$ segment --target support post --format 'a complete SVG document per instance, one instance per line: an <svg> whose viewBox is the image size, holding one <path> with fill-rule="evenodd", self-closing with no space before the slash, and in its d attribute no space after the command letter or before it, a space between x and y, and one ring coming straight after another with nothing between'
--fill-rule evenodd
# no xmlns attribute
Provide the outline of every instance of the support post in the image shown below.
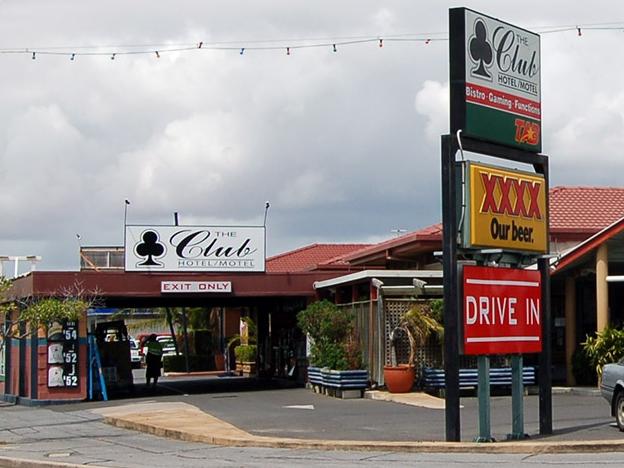
<svg viewBox="0 0 624 468"><path fill-rule="evenodd" d="M608 273L608 248L606 244L602 244L596 251L596 264L595 268L596 272L596 314L597 322L596 331L599 332L603 331L609 324L608 284L606 280Z"/></svg>
<svg viewBox="0 0 624 468"><path fill-rule="evenodd" d="M551 329L550 292L550 283L549 260L543 258L538 260L538 267L541 273L542 291L542 342L542 351L539 355L539 371L538 375L539 383L539 419L540 435L549 435L553 433L552 424L552 372L551 368L552 362Z"/></svg>
<svg viewBox="0 0 624 468"><path fill-rule="evenodd" d="M184 340L184 344L185 362L186 372L188 373L190 372L189 357L189 341L187 319L187 314L186 309L184 306L182 309L183 326Z"/></svg>
<svg viewBox="0 0 624 468"><path fill-rule="evenodd" d="M478 396L479 418L479 434L475 441L476 442L493 442L494 439L491 435L491 428L490 383L490 358L486 355L480 355L478 358Z"/></svg>
<svg viewBox="0 0 624 468"><path fill-rule="evenodd" d="M455 148L450 135L443 135L441 147L442 165L442 199L443 221L443 276L444 298L444 324L445 328L444 339L445 403L446 441L460 441L460 402L459 393L458 298L457 247L458 228L457 223L457 192L456 183Z"/></svg>
<svg viewBox="0 0 624 468"><path fill-rule="evenodd" d="M514 355L511 357L512 371L512 432L508 437L508 439L517 440L523 439L527 437L524 431L524 409L523 400L524 396L523 373L523 359L522 355Z"/></svg>
<svg viewBox="0 0 624 468"><path fill-rule="evenodd" d="M176 355L179 355L179 348L175 334L172 317L171 310L168 306L165 310L166 310L166 316L172 338L174 343L174 347Z"/></svg>
<svg viewBox="0 0 624 468"><path fill-rule="evenodd" d="M565 342L566 368L566 379L567 385L572 386L576 385L575 377L572 371L573 356L576 345L576 294L575 277L567 277L565 280Z"/></svg>

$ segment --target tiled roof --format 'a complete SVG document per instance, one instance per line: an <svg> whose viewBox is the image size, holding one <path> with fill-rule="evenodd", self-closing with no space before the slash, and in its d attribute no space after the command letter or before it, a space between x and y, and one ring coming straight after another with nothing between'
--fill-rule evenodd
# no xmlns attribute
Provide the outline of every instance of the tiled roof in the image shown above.
<svg viewBox="0 0 624 468"><path fill-rule="evenodd" d="M559 186L550 189L550 228L552 233L565 232L598 232L624 216L624 188L606 187L585 187Z"/></svg>
<svg viewBox="0 0 624 468"><path fill-rule="evenodd" d="M413 232L407 233L397 237L372 245L365 247L361 249L345 255L345 259L348 261L356 258L362 258L374 253L382 251L413 242L422 241L442 241L442 224L438 223Z"/></svg>
<svg viewBox="0 0 624 468"><path fill-rule="evenodd" d="M332 261L339 261L342 256L357 250L370 246L370 244L313 244L268 258L266 264L266 272L287 272L308 271L320 264L328 264Z"/></svg>

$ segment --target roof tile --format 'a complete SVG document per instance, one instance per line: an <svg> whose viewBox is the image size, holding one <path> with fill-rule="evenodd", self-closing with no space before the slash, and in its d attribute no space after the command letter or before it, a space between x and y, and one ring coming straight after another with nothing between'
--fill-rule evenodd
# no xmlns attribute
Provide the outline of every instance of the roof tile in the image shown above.
<svg viewBox="0 0 624 468"><path fill-rule="evenodd" d="M342 256L349 253L369 246L371 244L312 244L307 246L271 257L267 259L266 266L267 272L287 272L308 271L320 264L328 264L332 261L339 261Z"/></svg>

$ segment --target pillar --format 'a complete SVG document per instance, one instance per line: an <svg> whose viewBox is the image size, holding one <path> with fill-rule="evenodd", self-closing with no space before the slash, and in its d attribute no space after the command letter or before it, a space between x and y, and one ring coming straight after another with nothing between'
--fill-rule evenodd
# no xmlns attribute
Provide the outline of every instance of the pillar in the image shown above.
<svg viewBox="0 0 624 468"><path fill-rule="evenodd" d="M609 324L608 297L608 287L606 278L608 274L608 249L606 244L602 244L598 249L596 253L596 302L597 324L597 331L600 332L606 328Z"/></svg>
<svg viewBox="0 0 624 468"><path fill-rule="evenodd" d="M576 384L572 369L572 358L576 345L576 296L575 279L572 275L565 278L565 303L564 307L565 317L565 346L566 368L566 377L567 385L572 386Z"/></svg>

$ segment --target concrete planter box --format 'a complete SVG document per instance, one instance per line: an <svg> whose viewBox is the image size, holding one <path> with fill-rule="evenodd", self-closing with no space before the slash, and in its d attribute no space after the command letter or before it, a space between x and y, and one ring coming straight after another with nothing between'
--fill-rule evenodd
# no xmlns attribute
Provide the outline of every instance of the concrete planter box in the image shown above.
<svg viewBox="0 0 624 468"><path fill-rule="evenodd" d="M364 390L368 387L368 370L352 370L340 371L327 368L321 368L310 366L308 369L308 378L309 384L315 393L319 393L339 398L362 398Z"/></svg>

